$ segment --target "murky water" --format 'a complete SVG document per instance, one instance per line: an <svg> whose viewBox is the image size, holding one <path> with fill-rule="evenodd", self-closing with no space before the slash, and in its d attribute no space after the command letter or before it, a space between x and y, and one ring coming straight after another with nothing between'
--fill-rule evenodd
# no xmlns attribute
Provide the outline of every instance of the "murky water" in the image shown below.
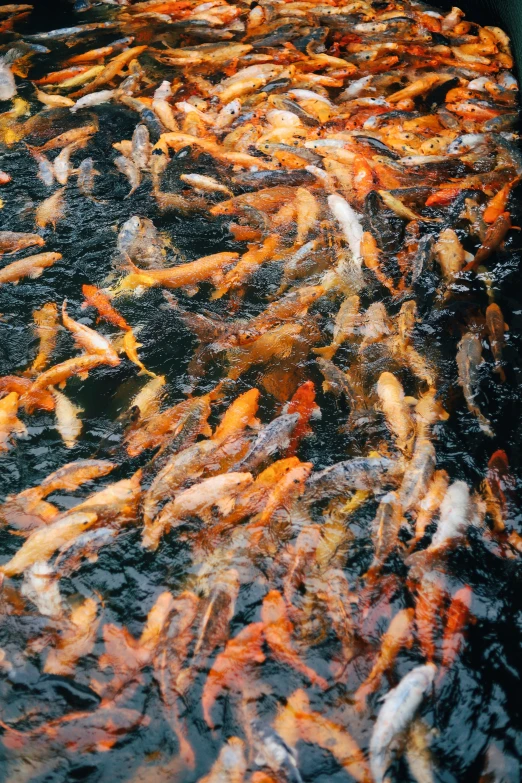
<svg viewBox="0 0 522 783"><path fill-rule="evenodd" d="M204 593L201 572L221 568L222 557L241 570L241 585L227 635L231 638L260 618L261 603L268 590L283 583L285 550L290 557L299 526L276 525L270 552L250 558L250 541L238 531L217 541L205 538L204 525L197 522L164 536L157 552L142 549L140 520L128 526L93 558L60 579L61 595L72 607L93 596L99 604L99 624L93 650L78 660L70 676L45 674L42 669L48 645L56 642L55 626L30 605L6 592L1 600L0 647L6 654L0 665L1 775L9 783L77 781L196 781L208 772L225 740L248 735L248 714L270 724L295 689L307 687L311 708L346 728L366 753L381 696L424 658L418 642L402 648L365 713L355 711L352 696L370 670L391 617L415 604L400 550L386 560L379 588L370 596L363 579L373 557L371 526L378 505L372 498L349 518L350 539L339 563L353 593L372 606L358 632L354 657L337 683L330 675L332 662L340 660L339 640L319 610L308 612L303 600L314 593L306 584L305 561L295 622L295 643L310 667L330 682L327 691L309 685L298 672L267 656L244 696L232 693L219 699L212 731L203 717L201 699L206 676L220 648L216 649L176 705L181 732L194 751L194 768L183 764L178 737L168 719L154 667L146 663L116 702L128 721L109 748L96 733L96 720L107 726L95 681L109 683L112 673L99 667L105 648L103 626L123 626L138 640L150 609L164 590L177 596L187 588ZM118 231L133 214L149 218L168 241L167 266L224 251L246 252L246 243L234 241L225 218L160 211L147 180L128 198L129 182L115 169L113 142L130 139L137 122L136 113L117 103L82 112L74 121L59 112L24 143L39 143L96 114L100 126L87 147L98 171L92 199L83 197L72 178L65 188L66 218L40 232L48 249L64 257L37 279L0 287L0 375L22 374L34 359L38 346L31 326L33 311L46 302L67 303L69 315L105 334L117 336L114 328L96 322L94 311L81 309L83 284L112 285L122 273L116 250ZM522 641L522 574L519 555L511 548L504 548L482 529L470 526L466 540L450 554L444 567L451 593L468 584L473 594L472 617L462 654L420 708L423 720L431 728L432 778L443 783L486 781L517 783L522 759L520 657ZM457 381L456 346L471 322L482 321L489 300L483 283L470 272L456 295L442 302L435 296L440 280L428 276L416 292L419 320L414 344L437 366L438 392L451 418L434 426L437 468L477 489L497 448L506 451L517 492L522 474L521 360L522 290L519 234L514 230L489 265L495 299L510 327L504 352L506 383L499 383L487 346L480 372L479 406L492 423L494 438L487 438L467 408ZM86 378L67 381L67 394L82 410L83 433L72 450L63 445L53 413L20 414L28 430L0 459L0 491L2 498L39 484L44 477L69 461L96 457L116 460L115 472L97 482L96 489L132 474L150 461L150 451L132 460L120 442L131 400L146 380L125 357L116 368L99 367ZM139 296L118 297L115 304L142 342L140 357L148 369L167 378L168 404L180 402L195 385L187 369L198 343L165 300L162 289L152 289ZM313 380L322 419L312 421L313 435L302 442L297 455L319 469L353 456L366 455L388 438L385 420L377 413L370 427L339 431L350 413L344 401L322 390L323 378L311 353L300 366L300 381ZM50 192L37 177L36 163L23 143L2 147L0 167L13 178L1 191L0 230L34 231L34 209ZM317 743L297 742L298 767L303 781L318 783L352 781L350 771ZM261 266L236 315L247 320L262 311L280 283L281 265ZM85 13L66 11L48 20L41 9L16 28L21 35L111 17L116 9L99 6ZM53 43L50 54L37 54L31 79L57 69L66 55L113 41L114 33L99 33L82 46ZM183 290L174 292L183 308L231 319L229 300L208 301L211 287L204 283L193 297ZM213 407L210 423L213 428L233 398L263 381L263 370L256 366L243 375ZM163 190L183 172L209 173L213 159L203 154L189 164L183 154L172 155ZM372 284L360 293L362 309L381 299L392 318L402 304ZM366 353L366 379L373 384L390 363L377 344ZM327 342L339 302L323 298L313 310ZM47 498L62 512L93 492L92 483L70 493L63 491ZM208 393L224 375L222 355L198 381L195 394ZM258 417L266 423L281 412L282 402L262 389ZM71 334L61 328L52 361L56 364L76 354ZM79 712L77 729L38 734L37 729ZM3 563L20 547L20 539L6 528L0 530ZM356 350L348 343L340 348L334 362L346 371L355 359ZM522 518L516 501L509 506L508 530L522 534ZM392 365L407 394L417 394L417 385L409 372ZM399 758L392 770L395 781L414 781L405 761ZM18 94L36 111L31 83L19 80ZM509 202L513 225L522 225L520 201ZM489 778L484 772L486 753L498 763ZM21 577L4 581L4 590L20 590ZM312 521L324 525L324 508L315 506ZM87 153L80 151L73 159L79 163ZM7 49L12 34L4 33Z"/></svg>

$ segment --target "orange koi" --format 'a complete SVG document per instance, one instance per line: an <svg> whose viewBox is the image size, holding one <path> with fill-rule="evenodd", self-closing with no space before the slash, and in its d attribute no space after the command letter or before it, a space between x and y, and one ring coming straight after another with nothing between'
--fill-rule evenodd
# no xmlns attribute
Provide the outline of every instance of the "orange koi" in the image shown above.
<svg viewBox="0 0 522 783"><path fill-rule="evenodd" d="M465 586L457 591L453 597L448 610L447 618L442 645L442 667L448 668L453 664L459 653L464 642L464 630L469 620L472 601L472 591L469 586Z"/></svg>
<svg viewBox="0 0 522 783"><path fill-rule="evenodd" d="M97 311L100 318L117 327L125 331L130 331L131 327L112 305L108 296L99 289L92 285L83 284L82 291L86 301L82 305L82 309L88 306L94 307Z"/></svg>
<svg viewBox="0 0 522 783"><path fill-rule="evenodd" d="M281 711L275 720L274 727L277 732L291 747L295 747L299 739L307 743L317 745L331 753L343 769L359 783L370 783L373 779L368 765L362 752L357 744L345 728L318 713L311 710L308 695L302 690L297 690L289 698L286 705Z"/></svg>
<svg viewBox="0 0 522 783"><path fill-rule="evenodd" d="M441 620L442 607L447 595L444 583L443 577L433 571L424 574L418 586L415 607L415 619L418 637L422 652L428 662L433 662L436 654L435 641Z"/></svg>
<svg viewBox="0 0 522 783"><path fill-rule="evenodd" d="M309 425L310 419L320 415L320 410L315 401L315 387L313 381L307 381L298 388L292 397L285 409L285 413L292 414L297 413L299 416L299 420L294 428L290 437L290 442L286 454L287 458L294 455L302 439L312 432Z"/></svg>
<svg viewBox="0 0 522 783"><path fill-rule="evenodd" d="M225 689L241 692L248 687L251 676L251 670L252 664L264 662L265 656L262 649L263 641L263 622L257 622L249 625L244 628L233 638L228 641L223 652L218 655L213 664L206 679L202 695L202 705L204 718L207 724L213 729L214 725L211 715L212 708L220 692Z"/></svg>
<svg viewBox="0 0 522 783"><path fill-rule="evenodd" d="M380 652L370 673L366 679L359 687L354 696L357 709L362 711L365 707L367 697L379 688L383 674L391 668L398 654L403 647L411 648L413 641L412 625L415 613L413 609L403 609L394 617L382 639Z"/></svg>
<svg viewBox="0 0 522 783"><path fill-rule="evenodd" d="M272 589L264 598L261 613L261 618L265 628L265 635L267 643L276 660L295 669L313 683L324 690L328 688L328 682L302 661L294 648L292 640L293 626L287 615L287 611L284 599L280 592Z"/></svg>

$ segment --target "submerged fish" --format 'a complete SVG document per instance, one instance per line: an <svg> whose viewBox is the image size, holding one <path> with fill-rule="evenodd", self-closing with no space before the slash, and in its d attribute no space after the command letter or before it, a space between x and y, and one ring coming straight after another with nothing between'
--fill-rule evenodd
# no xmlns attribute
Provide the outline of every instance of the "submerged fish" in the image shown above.
<svg viewBox="0 0 522 783"><path fill-rule="evenodd" d="M370 746L370 765L374 781L380 783L384 781L390 761L392 742L406 730L411 722L426 693L432 684L436 673L436 667L430 663L425 665L417 667L403 677L399 685L387 694L373 730Z"/></svg>
<svg viewBox="0 0 522 783"><path fill-rule="evenodd" d="M482 346L480 338L474 333L468 332L464 336L459 344L456 358L459 376L459 382L463 389L465 399L469 410L477 419L480 427L485 434L491 437L494 435L490 422L481 412L476 402L476 398L478 393L479 369L483 362L482 355Z"/></svg>

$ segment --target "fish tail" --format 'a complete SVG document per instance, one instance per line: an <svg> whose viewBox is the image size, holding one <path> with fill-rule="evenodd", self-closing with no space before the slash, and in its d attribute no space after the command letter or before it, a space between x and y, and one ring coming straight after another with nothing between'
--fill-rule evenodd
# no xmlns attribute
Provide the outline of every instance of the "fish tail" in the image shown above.
<svg viewBox="0 0 522 783"><path fill-rule="evenodd" d="M494 432L492 428L489 420L479 411L476 413L480 428L488 437L494 437Z"/></svg>
<svg viewBox="0 0 522 783"><path fill-rule="evenodd" d="M327 360L331 360L335 354L337 350L337 346L332 344L332 345L322 347L318 348L314 348L313 351L316 355L318 355Z"/></svg>
<svg viewBox="0 0 522 783"><path fill-rule="evenodd" d="M138 365L140 366L140 370L138 374L138 376L142 375L146 375L152 378L154 378L158 377L157 374L149 370L143 365Z"/></svg>
<svg viewBox="0 0 522 783"><path fill-rule="evenodd" d="M212 293L210 297L211 300L217 300L221 298L227 293L228 289L224 286L218 286Z"/></svg>

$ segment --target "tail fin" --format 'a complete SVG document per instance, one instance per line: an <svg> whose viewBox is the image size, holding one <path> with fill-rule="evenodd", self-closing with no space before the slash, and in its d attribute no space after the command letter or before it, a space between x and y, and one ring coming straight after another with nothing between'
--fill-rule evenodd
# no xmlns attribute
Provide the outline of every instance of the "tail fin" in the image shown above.
<svg viewBox="0 0 522 783"><path fill-rule="evenodd" d="M318 348L314 348L313 351L316 355L318 355L327 360L331 360L335 354L337 350L338 345L331 344L331 345L323 347Z"/></svg>

